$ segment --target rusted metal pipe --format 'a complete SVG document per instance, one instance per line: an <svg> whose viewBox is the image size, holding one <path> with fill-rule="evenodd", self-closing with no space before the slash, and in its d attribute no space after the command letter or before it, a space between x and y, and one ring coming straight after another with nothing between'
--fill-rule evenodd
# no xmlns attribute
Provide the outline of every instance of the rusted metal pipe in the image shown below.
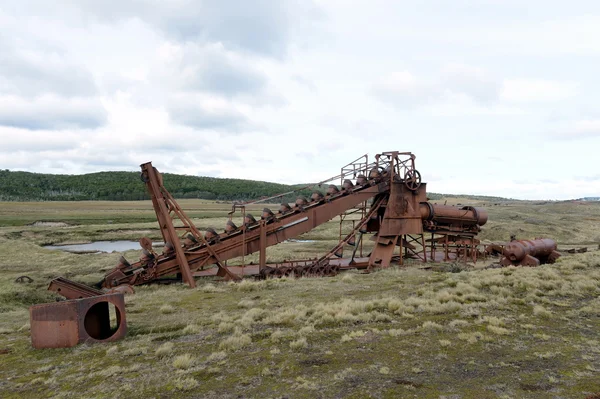
<svg viewBox="0 0 600 399"><path fill-rule="evenodd" d="M486 209L467 206L460 208L452 206L432 204L428 202L420 203L420 210L422 219L427 220L436 221L444 223L454 223L458 222L464 225L468 224L481 226L485 225L488 219L488 215Z"/></svg>

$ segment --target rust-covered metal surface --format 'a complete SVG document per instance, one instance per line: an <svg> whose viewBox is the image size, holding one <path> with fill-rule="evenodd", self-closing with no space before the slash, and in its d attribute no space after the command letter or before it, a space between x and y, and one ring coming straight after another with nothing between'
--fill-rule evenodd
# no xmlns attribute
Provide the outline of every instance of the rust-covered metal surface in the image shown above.
<svg viewBox="0 0 600 399"><path fill-rule="evenodd" d="M361 220L353 220L351 230L344 232L340 221L340 243L319 259L312 261L312 266L295 267L293 274L305 273L330 274L339 269L333 259L343 257L345 249L351 251L351 257L346 259L349 266L356 265L355 257L363 257L363 234L374 233L375 246L368 256L367 267L388 267L393 259L418 258L427 261L427 250L431 244L425 242L424 233L443 234L471 238L470 243L474 245L474 237L487 220L487 213L483 209L468 207L461 208L432 204L427 201L426 186L415 166L415 157L413 153L392 151L375 155L374 160L365 155L342 167L339 175L308 187L316 187L309 199L300 196L293 204L282 203L277 214L267 208L263 209L260 220L245 212L245 206L280 198L281 195L243 204L234 204L232 212L242 211L243 226L238 226L230 220L225 224L223 233L219 233L213 228L206 228L204 234L197 229L164 186L161 174L149 163L142 164L142 180L146 185L151 196L162 236L166 244L162 254L155 253L147 245L139 262L131 263L124 260L108 273L102 283L105 288L148 283L169 275L181 275L184 281L194 287L194 276L215 275L234 281L249 272L229 267L224 262L230 259L244 257L255 252L259 253L258 272L274 269L267 264L266 248L298 236L338 216L343 220L345 216L360 212ZM475 252L471 250L451 249L461 247L456 240L446 240L438 247L444 247L445 259L458 258L462 252L472 260ZM291 273L290 266L275 266L285 268L284 273ZM319 187L327 187L324 194ZM432 253L435 260L439 257Z"/></svg>
<svg viewBox="0 0 600 399"><path fill-rule="evenodd" d="M191 286L195 285L194 277L214 275L230 280L238 280L246 274L271 275L332 275L341 269L338 259L347 267L363 267L355 259L367 259L365 268L388 267L394 260L402 264L404 259L411 258L423 261L477 260L479 255L477 235L488 220L486 209L467 206L459 207L433 204L427 200L426 185L415 165L415 155L409 152L390 151L377 154L372 159L366 154L342 167L339 175L290 192L252 202L234 203L223 230L208 227L200 231L163 185L162 176L151 163L141 164L142 180L150 193L165 246L162 253L156 253L147 238L140 240L143 251L139 261L130 263L122 258L114 269L107 273L101 284L104 289L150 283L171 276L179 276ZM307 232L339 215L340 218L339 243L320 258L306 261L304 265L268 264L266 249ZM294 203L281 203L276 213L266 207L255 217L245 210L250 205L279 203L283 195L290 195L303 189L312 189L312 195L308 198L299 195ZM245 268L245 256L259 252L258 267ZM364 235L375 244L370 254L363 254ZM241 268L228 266L226 261L241 257ZM243 221L239 227L231 220L236 212Z"/></svg>
<svg viewBox="0 0 600 399"><path fill-rule="evenodd" d="M538 266L547 263L554 263L557 258L561 256L557 250L557 244L555 240L544 238L532 240L514 240L506 244L502 251L503 257L500 262L504 266L514 265L529 266Z"/></svg>
<svg viewBox="0 0 600 399"><path fill-rule="evenodd" d="M48 290L53 291L59 294L68 299L78 299L92 297L102 295L104 294L104 292L86 285L69 280L63 277L59 277L52 280L49 285Z"/></svg>
<svg viewBox="0 0 600 399"><path fill-rule="evenodd" d="M34 305L29 308L32 346L36 348L58 348L71 347L81 343L112 342L123 338L127 331L124 297L122 293L111 294L68 300L59 302ZM111 316L111 307L114 312Z"/></svg>

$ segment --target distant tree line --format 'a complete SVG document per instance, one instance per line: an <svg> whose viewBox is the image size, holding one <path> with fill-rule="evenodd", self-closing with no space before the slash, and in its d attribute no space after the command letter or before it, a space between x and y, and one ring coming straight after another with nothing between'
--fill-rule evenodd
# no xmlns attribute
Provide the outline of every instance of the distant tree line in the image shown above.
<svg viewBox="0 0 600 399"><path fill-rule="evenodd" d="M79 175L68 175L46 174L4 170L0 170L0 201L63 201L96 200L121 201L130 200L144 200L149 199L145 184L141 181L139 172L102 172ZM211 200L244 201L268 197L292 190L300 186L295 186L259 181L193 176L163 173L163 182L168 191L176 198L195 198ZM292 201L296 199L297 194L286 196L283 200ZM310 195L310 191L303 191L301 195ZM282 202L278 200L273 202Z"/></svg>
<svg viewBox="0 0 600 399"><path fill-rule="evenodd" d="M46 174L4 170L0 170L0 201L69 201L92 200L125 201L149 199L145 184L141 181L139 172L102 172L79 175ZM176 198L191 198L228 201L246 201L269 197L301 188L305 185L287 185L260 181L183 175L163 173L163 182L168 191ZM428 193L428 197L434 201L445 197L468 197L476 200L501 201L507 199L498 197L466 195L447 195ZM292 193L281 198L271 200L270 203L287 202L294 202L298 195L309 197L315 189L308 189ZM323 193L326 189L326 185L322 188L315 188Z"/></svg>

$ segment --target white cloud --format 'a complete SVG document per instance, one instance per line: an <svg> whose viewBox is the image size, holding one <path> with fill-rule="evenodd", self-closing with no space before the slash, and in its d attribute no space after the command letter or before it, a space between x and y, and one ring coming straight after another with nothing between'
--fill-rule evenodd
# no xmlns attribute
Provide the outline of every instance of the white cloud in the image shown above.
<svg viewBox="0 0 600 399"><path fill-rule="evenodd" d="M503 101L519 103L536 102L554 102L571 98L576 96L578 92L578 84L574 82L567 82L553 81L538 79L505 79L502 86L501 97Z"/></svg>
<svg viewBox="0 0 600 399"><path fill-rule="evenodd" d="M565 140L573 140L595 138L600 137L600 120L581 120L567 127L563 127L560 131L556 131L551 135L555 138Z"/></svg>
<svg viewBox="0 0 600 399"><path fill-rule="evenodd" d="M19 127L32 130L49 129L68 129L72 128L93 129L105 124L107 119L107 113L99 99L77 98L64 98L53 95L43 95L30 100L13 96L0 96L0 126Z"/></svg>
<svg viewBox="0 0 600 399"><path fill-rule="evenodd" d="M415 152L423 179L432 181L431 190L532 198L579 197L598 188L573 176L595 168L595 148L600 147L600 128L593 104L597 104L600 85L594 66L599 62L600 6L589 4L512 0L474 3L468 0L415 2L411 7L392 1L354 2L351 8L342 1L266 0L256 2L175 0L83 1L56 4L45 1L12 2L0 0L0 104L1 168L60 173L79 173L110 169L136 170L140 163L152 160L161 171L295 182L317 181L339 172L340 166L364 153L398 150ZM572 153L570 168L557 168L553 160ZM530 187L514 183L514 174L532 182Z"/></svg>
<svg viewBox="0 0 600 399"><path fill-rule="evenodd" d="M449 91L466 95L479 102L487 103L496 101L498 99L499 85L497 79L493 79L483 68L462 64L450 64L442 69L440 86Z"/></svg>
<svg viewBox="0 0 600 399"><path fill-rule="evenodd" d="M434 84L418 78L407 71L398 71L390 74L373 85L373 93L381 99L388 102L404 107L411 107L416 106L433 101L441 94L439 88Z"/></svg>

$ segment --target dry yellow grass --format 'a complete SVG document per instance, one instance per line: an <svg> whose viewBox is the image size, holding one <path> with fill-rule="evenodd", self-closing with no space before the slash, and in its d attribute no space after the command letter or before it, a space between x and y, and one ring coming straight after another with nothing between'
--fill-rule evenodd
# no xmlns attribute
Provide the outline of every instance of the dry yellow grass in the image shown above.
<svg viewBox="0 0 600 399"><path fill-rule="evenodd" d="M65 397L78 397L83 389L99 398L128 397L280 397L292 391L295 397L414 397L419 398L582 397L600 391L597 377L600 349L596 334L600 327L600 251L563 257L554 265L531 268L484 269L481 263L459 273L430 272L412 266L366 274L350 273L334 278L315 278L256 281L246 280L238 285L201 280L195 290L182 285L137 287L135 295L126 299L129 334L123 341L106 345L85 345L70 349L37 351L30 348L27 306L55 299L44 289L52 276L68 274L78 281L95 282L116 263L119 254L76 255L49 251L36 245L47 241L133 238L134 232L148 231L157 238L156 223L105 223L100 223L53 229L29 226L0 227L0 348L10 352L0 355L0 397L46 397L58 393ZM527 218L545 219L561 243L597 248L598 228L583 219L600 215L597 208L555 203L540 205L518 203L490 208L492 216L482 235L484 239L522 228L520 235L543 233L544 225L523 222ZM286 243L269 250L270 259L313 257L332 246L338 225L332 221L307 235L317 243ZM89 205L69 215L80 218L89 211L100 216L102 205ZM11 280L25 273L36 279L32 285L15 285ZM125 216L136 204L128 204L107 214ZM220 217L197 218L199 224L224 222ZM125 255L134 260L140 253L132 250ZM30 208L27 216L38 215Z"/></svg>

